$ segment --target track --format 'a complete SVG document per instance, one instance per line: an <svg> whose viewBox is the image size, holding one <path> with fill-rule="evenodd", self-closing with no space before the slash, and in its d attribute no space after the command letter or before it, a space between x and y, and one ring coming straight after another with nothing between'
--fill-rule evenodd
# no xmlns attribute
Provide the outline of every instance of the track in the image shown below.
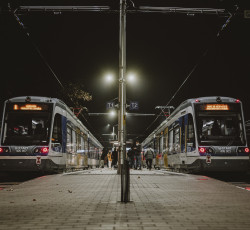
<svg viewBox="0 0 250 230"><path fill-rule="evenodd" d="M208 176L212 178L226 182L232 184L237 187L241 189L245 189L249 191L250 191L250 173L245 173L241 172L243 173L210 173L205 175Z"/></svg>
<svg viewBox="0 0 250 230"><path fill-rule="evenodd" d="M38 177L42 175L41 174L35 173L0 173L0 190L7 189L12 190L12 186L17 185L21 183Z"/></svg>

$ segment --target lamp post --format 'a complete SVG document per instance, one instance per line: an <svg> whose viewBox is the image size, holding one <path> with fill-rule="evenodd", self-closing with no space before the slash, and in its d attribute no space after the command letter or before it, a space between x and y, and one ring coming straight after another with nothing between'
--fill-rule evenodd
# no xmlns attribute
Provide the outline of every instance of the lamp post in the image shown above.
<svg viewBox="0 0 250 230"><path fill-rule="evenodd" d="M115 132L115 126L118 126L118 124L114 125L113 126L112 134L113 136L113 140L116 140L117 138L117 134Z"/></svg>
<svg viewBox="0 0 250 230"><path fill-rule="evenodd" d="M120 20L119 43L119 99L118 97L119 105L118 128L118 132L119 154L119 158L118 171L117 169L118 174L121 174L121 202L127 202L130 200L129 195L129 177L125 171L126 143L126 83L125 79L126 71L126 0L120 0Z"/></svg>

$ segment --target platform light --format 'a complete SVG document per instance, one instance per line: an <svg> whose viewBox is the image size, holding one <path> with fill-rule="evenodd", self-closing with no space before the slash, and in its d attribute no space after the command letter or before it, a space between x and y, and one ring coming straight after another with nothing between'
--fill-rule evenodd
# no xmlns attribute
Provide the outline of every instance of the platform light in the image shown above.
<svg viewBox="0 0 250 230"><path fill-rule="evenodd" d="M129 73L127 76L127 81L131 83L135 83L137 79L136 76L136 74L134 73Z"/></svg>
<svg viewBox="0 0 250 230"><path fill-rule="evenodd" d="M114 117L116 114L117 113L113 110L109 112L110 116Z"/></svg>
<svg viewBox="0 0 250 230"><path fill-rule="evenodd" d="M109 73L105 75L105 81L108 83L112 83L114 80L114 75L110 73Z"/></svg>

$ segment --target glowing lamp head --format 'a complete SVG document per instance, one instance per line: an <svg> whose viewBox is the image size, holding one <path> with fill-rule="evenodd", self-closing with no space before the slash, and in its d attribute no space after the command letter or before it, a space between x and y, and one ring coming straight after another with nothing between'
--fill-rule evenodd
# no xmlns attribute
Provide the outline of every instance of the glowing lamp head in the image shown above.
<svg viewBox="0 0 250 230"><path fill-rule="evenodd" d="M105 77L105 81L108 83L110 83L114 81L114 75L112 74L106 74Z"/></svg>
<svg viewBox="0 0 250 230"><path fill-rule="evenodd" d="M112 111L109 112L111 113L109 113L111 117L113 117L117 114L116 113L113 109Z"/></svg>
<svg viewBox="0 0 250 230"><path fill-rule="evenodd" d="M131 73L127 75L127 81L133 83L137 82L136 81L136 77L134 73Z"/></svg>

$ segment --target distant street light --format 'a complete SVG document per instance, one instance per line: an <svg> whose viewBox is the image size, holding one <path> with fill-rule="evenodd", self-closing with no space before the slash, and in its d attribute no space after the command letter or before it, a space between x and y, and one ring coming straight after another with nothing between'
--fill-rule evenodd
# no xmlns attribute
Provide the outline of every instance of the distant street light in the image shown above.
<svg viewBox="0 0 250 230"><path fill-rule="evenodd" d="M116 116L116 112L113 110L112 109L109 113L111 117L112 115L112 117Z"/></svg>

